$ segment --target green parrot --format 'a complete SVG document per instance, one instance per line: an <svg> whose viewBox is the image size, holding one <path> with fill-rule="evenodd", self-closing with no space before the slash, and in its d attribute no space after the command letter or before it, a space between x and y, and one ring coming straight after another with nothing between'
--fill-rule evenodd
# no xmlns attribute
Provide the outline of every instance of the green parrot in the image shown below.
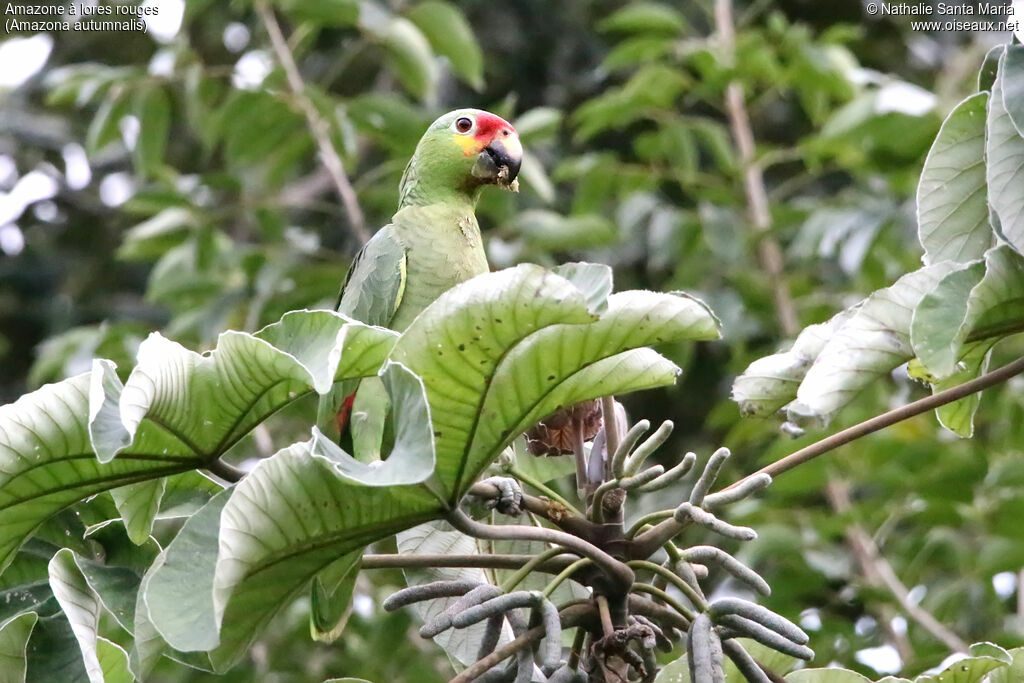
<svg viewBox="0 0 1024 683"><path fill-rule="evenodd" d="M492 113L475 109L460 109L445 114L432 123L422 137L402 177L399 188L399 206L390 223L379 230L357 254L343 283L336 308L339 312L369 324L404 330L423 309L451 287L489 270L474 207L484 185L498 185L514 191L518 189L516 178L521 165L522 149L517 132L507 121ZM336 435L344 430L356 396L354 384L345 383L322 401L318 420L321 430Z"/></svg>

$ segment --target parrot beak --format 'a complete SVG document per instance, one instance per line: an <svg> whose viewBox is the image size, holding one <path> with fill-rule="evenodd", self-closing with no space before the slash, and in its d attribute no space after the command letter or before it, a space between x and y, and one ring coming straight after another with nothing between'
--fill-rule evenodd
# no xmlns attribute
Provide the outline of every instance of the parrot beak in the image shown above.
<svg viewBox="0 0 1024 683"><path fill-rule="evenodd" d="M497 134L487 146L482 149L472 170L474 176L488 182L503 186L513 191L518 191L518 183L516 179L522 163L522 148L517 135L513 130L505 129Z"/></svg>

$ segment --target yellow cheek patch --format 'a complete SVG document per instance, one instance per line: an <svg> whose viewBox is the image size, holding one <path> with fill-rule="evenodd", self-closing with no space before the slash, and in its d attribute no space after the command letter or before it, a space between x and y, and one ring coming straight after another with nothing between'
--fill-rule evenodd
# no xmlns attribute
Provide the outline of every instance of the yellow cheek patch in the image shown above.
<svg viewBox="0 0 1024 683"><path fill-rule="evenodd" d="M483 145L474 138L466 135L455 135L454 138L455 143L462 149L464 156L472 156L477 154L483 149Z"/></svg>

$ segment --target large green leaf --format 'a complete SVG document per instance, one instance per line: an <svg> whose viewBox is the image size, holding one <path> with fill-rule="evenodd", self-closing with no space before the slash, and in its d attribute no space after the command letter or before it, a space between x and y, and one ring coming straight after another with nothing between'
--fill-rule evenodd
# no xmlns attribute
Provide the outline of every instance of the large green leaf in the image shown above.
<svg viewBox="0 0 1024 683"><path fill-rule="evenodd" d="M221 513L231 494L229 489L218 494L187 520L181 530L153 565L143 580L145 587L141 598L143 603L137 607L136 622L141 614L170 647L182 651L209 650L216 646L218 639L212 599L217 543ZM143 655L148 655L148 650L140 646Z"/></svg>
<svg viewBox="0 0 1024 683"><path fill-rule="evenodd" d="M984 91L965 99L947 117L925 161L917 191L918 235L925 252L925 264L948 260L964 262L980 257L992 243L993 235L989 222L985 169L985 113L989 95Z"/></svg>
<svg viewBox="0 0 1024 683"><path fill-rule="evenodd" d="M6 567L25 538L44 520L66 506L101 491L199 468L221 455L261 421L303 393L328 391L336 380L375 374L398 335L388 330L367 326L329 311L302 311L287 314L282 320L252 335L238 332L224 332L214 350L200 356L154 333L139 347L138 362L123 387L109 361L96 361L91 373L46 386L0 409L0 525L6 530L0 541L0 568ZM141 541L159 500L159 485L119 494L123 514L135 539Z"/></svg>
<svg viewBox="0 0 1024 683"><path fill-rule="evenodd" d="M1019 134L1024 135L1024 81L1021 77L1024 73L1024 49L1020 49L1020 45L1006 46L1005 58L1002 65L1002 69L1006 76L1001 83L1004 107Z"/></svg>
<svg viewBox="0 0 1024 683"><path fill-rule="evenodd" d="M598 320L588 307L588 296L564 279L535 266L526 265L481 276L446 293L416 319L394 347L392 358L401 362L423 379L432 413L437 455L437 478L453 504L497 454L535 420L564 406L606 394L624 392L672 383L679 369L653 352L637 347L674 341L718 338L718 322L703 304L689 297L647 292L623 292L607 298L607 310Z"/></svg>
<svg viewBox="0 0 1024 683"><path fill-rule="evenodd" d="M649 349L635 349L643 344L716 337L717 321L701 303L683 296L631 291L608 298L607 311L599 320L588 306L588 295L565 279L535 266L526 266L482 275L444 294L415 320L392 350L391 361L382 375L395 414L396 446L386 461L369 465L356 460L315 432L312 441L293 445L259 464L237 487L222 514L214 591L215 612L221 625L220 645L210 653L214 666L223 670L245 651L257 633L286 602L301 592L313 576L339 557L369 543L437 517L456 504L475 477L529 422L559 407L595 396L672 383L679 369ZM604 281L582 267L575 274L589 288L601 287Z"/></svg>
<svg viewBox="0 0 1024 683"><path fill-rule="evenodd" d="M251 429L300 394L314 390L324 395L337 380L373 375L378 369L397 335L391 331L365 325L328 311L302 311L286 314L282 320L254 334L231 331L221 334L216 349L201 356L155 333L139 346L138 363L122 389L108 365L102 376L94 371L94 382L103 381L102 391L93 386L93 441L99 461L108 462L127 447L176 456L181 460L207 462L221 455ZM102 397L103 407L96 407Z"/></svg>
<svg viewBox="0 0 1024 683"><path fill-rule="evenodd" d="M423 0L409 9L407 16L422 32L435 52L448 58L453 71L463 80L477 90L483 88L483 53L466 18L456 6L442 0Z"/></svg>
<svg viewBox="0 0 1024 683"><path fill-rule="evenodd" d="M0 683L25 683L26 669L26 649L29 638L38 618L36 612L25 612L5 620L0 626Z"/></svg>
<svg viewBox="0 0 1024 683"><path fill-rule="evenodd" d="M829 339L799 386L796 400L787 407L787 416L792 423L828 424L833 415L865 387L913 357L910 336L911 321L914 310L923 297L956 265L947 261L928 266L903 276L890 287L875 292L860 304L858 309Z"/></svg>
<svg viewBox="0 0 1024 683"><path fill-rule="evenodd" d="M852 307L837 314L827 321L809 326L800 333L789 350L755 360L734 381L731 398L738 403L742 414L749 416L765 416L775 412L796 398L798 388L808 370L836 331L841 328L856 311L858 307Z"/></svg>
<svg viewBox="0 0 1024 683"><path fill-rule="evenodd" d="M996 340L1008 334L1024 331L1024 258L1005 244L987 251L984 259L947 275L919 304L913 316L911 336L915 353L931 374L939 378L945 378L958 371L958 362L963 357L966 343L988 340Z"/></svg>
<svg viewBox="0 0 1024 683"><path fill-rule="evenodd" d="M160 452L126 449L114 460L105 464L97 461L90 443L88 429L90 375L86 374L43 387L0 409L0 525L4 530L0 543L0 569L8 565L23 542L42 522L66 506L103 490L146 479L155 478L200 466L198 461Z"/></svg>
<svg viewBox="0 0 1024 683"><path fill-rule="evenodd" d="M989 202L998 218L995 227L1002 237L1019 253L1024 252L1024 193L1021 189L1024 178L1024 140L1007 111L1004 100L1004 82L1019 81L1024 75L1024 66L1018 53L1024 50L1024 46L1014 45L1008 47L1000 60L999 73L994 83L988 109L986 153ZM1014 58L1008 58L1014 52Z"/></svg>
<svg viewBox="0 0 1024 683"><path fill-rule="evenodd" d="M68 620L81 649L85 669L91 683L105 683L105 676L97 653L98 633L101 607L100 602L94 593L90 590L85 578L77 566L74 551L65 548L56 553L50 563L50 585Z"/></svg>

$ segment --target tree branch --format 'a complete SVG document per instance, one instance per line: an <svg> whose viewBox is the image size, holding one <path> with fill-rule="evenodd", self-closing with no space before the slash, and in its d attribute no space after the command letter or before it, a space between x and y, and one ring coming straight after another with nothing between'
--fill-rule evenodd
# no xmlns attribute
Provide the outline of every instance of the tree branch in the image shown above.
<svg viewBox="0 0 1024 683"><path fill-rule="evenodd" d="M518 570L536 556L521 554L477 554L469 555L447 554L365 554L362 559L361 569L394 569L441 567L504 569ZM557 574L573 562L576 558L571 556L551 558L537 565L535 569L546 573Z"/></svg>
<svg viewBox="0 0 1024 683"><path fill-rule="evenodd" d="M744 187L750 218L760 238L758 248L760 264L772 288L780 326L785 335L792 337L800 331L799 320L792 297L784 277L784 262L781 247L771 234L772 220L761 166L756 157L756 147L745 102L742 84L735 80L726 85L725 102L731 130L735 141L744 175ZM715 0L715 23L719 41L728 61L734 60L735 44L735 33L731 0Z"/></svg>
<svg viewBox="0 0 1024 683"><path fill-rule="evenodd" d="M853 522L846 529L846 534L849 545L853 548L866 580L873 585L887 589L896 599L905 613L926 631L953 651L968 652L968 644L950 629L936 619L931 613L909 599L909 591L896 574L891 565L881 554L879 548L872 538L860 524ZM849 514L852 508L849 496L849 486L844 482L831 479L826 486L826 494L834 510L841 515Z"/></svg>
<svg viewBox="0 0 1024 683"><path fill-rule="evenodd" d="M235 483L239 481L245 476L246 473L218 458L206 464L205 469L228 482Z"/></svg>
<svg viewBox="0 0 1024 683"><path fill-rule="evenodd" d="M459 509L451 511L445 518L455 529L475 538L500 540L515 540L536 541L560 545L582 556L590 558L619 589L626 591L632 584L635 577L632 569L596 546L576 536L558 530L541 527L515 526L491 526L474 521Z"/></svg>
<svg viewBox="0 0 1024 683"><path fill-rule="evenodd" d="M289 87L306 120L324 166L330 175L337 191L352 231L362 244L370 238L365 225L365 220L354 189L345 170L344 165L331 140L330 125L321 115L307 93L304 81L274 13L265 0L256 0L254 7L266 30L276 57L284 70Z"/></svg>
<svg viewBox="0 0 1024 683"><path fill-rule="evenodd" d="M834 449L899 422L929 411L995 385L1006 381L1019 374L1024 373L1024 356L989 373L964 383L887 412L831 435L793 453L731 484L723 490L729 490L758 474L766 473L775 477Z"/></svg>

